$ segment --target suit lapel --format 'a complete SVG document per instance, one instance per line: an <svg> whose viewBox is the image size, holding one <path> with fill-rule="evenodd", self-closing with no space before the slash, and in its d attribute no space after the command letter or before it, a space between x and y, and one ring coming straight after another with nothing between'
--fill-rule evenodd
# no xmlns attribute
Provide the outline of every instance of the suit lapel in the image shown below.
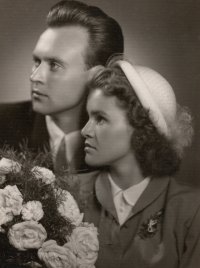
<svg viewBox="0 0 200 268"><path fill-rule="evenodd" d="M44 151L44 147L46 146L49 150L49 136L48 131L46 125L45 116L38 113L34 113L34 117L33 130L31 134L30 141L30 147L36 150L41 149L39 150Z"/></svg>

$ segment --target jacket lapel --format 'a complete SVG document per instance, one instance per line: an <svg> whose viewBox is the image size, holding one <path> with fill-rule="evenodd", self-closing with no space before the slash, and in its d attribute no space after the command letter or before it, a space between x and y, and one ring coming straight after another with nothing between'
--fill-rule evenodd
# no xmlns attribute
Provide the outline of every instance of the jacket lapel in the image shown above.
<svg viewBox="0 0 200 268"><path fill-rule="evenodd" d="M111 188L108 177L108 173L104 171L100 173L96 181L95 187L96 193L97 198L102 206L114 217L117 222L118 222L118 218L117 214L113 200L111 190Z"/></svg>
<svg viewBox="0 0 200 268"><path fill-rule="evenodd" d="M149 184L140 197L133 208L127 220L148 206L161 195L164 190L165 190L169 183L170 178L169 177L166 177L162 178L155 178L151 180ZM96 181L95 190L96 188L96 195L99 201L104 208L118 221L118 218L116 210L114 204L111 192L111 188L109 182L107 172L101 172L98 177Z"/></svg>
<svg viewBox="0 0 200 268"><path fill-rule="evenodd" d="M169 177L166 177L162 178L155 178L151 180L149 184L146 188L142 194L139 198L132 210L127 220L148 206L156 199L160 196L167 186L168 186L170 178Z"/></svg>

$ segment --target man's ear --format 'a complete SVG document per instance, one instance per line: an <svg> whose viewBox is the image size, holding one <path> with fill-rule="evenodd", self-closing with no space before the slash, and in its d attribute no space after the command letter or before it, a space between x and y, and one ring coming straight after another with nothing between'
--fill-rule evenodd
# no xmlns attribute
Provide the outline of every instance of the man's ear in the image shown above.
<svg viewBox="0 0 200 268"><path fill-rule="evenodd" d="M96 65L98 66L95 66L88 70L88 83L94 76L95 75L99 72L105 68L105 67L101 65Z"/></svg>

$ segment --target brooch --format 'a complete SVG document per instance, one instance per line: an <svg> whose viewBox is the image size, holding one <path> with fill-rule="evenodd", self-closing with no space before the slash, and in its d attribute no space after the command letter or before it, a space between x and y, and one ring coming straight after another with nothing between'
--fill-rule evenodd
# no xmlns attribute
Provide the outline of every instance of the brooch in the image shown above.
<svg viewBox="0 0 200 268"><path fill-rule="evenodd" d="M138 234L144 241L146 238L150 238L154 236L158 230L158 225L161 221L161 220L163 213L164 210L161 210L153 215L152 217L152 214L148 220L147 218L147 222L142 224L140 230Z"/></svg>

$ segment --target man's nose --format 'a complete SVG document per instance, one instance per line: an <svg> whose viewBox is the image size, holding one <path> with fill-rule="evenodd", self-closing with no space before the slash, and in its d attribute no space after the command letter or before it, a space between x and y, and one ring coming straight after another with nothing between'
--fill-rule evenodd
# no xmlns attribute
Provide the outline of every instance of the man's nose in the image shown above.
<svg viewBox="0 0 200 268"><path fill-rule="evenodd" d="M86 138L89 137L93 137L94 135L93 125L91 121L89 120L86 124L81 131L82 136Z"/></svg>
<svg viewBox="0 0 200 268"><path fill-rule="evenodd" d="M37 67L33 67L32 69L32 73L30 77L30 81L33 82L37 82L44 83L46 78L46 74L45 65L46 64L42 63Z"/></svg>

